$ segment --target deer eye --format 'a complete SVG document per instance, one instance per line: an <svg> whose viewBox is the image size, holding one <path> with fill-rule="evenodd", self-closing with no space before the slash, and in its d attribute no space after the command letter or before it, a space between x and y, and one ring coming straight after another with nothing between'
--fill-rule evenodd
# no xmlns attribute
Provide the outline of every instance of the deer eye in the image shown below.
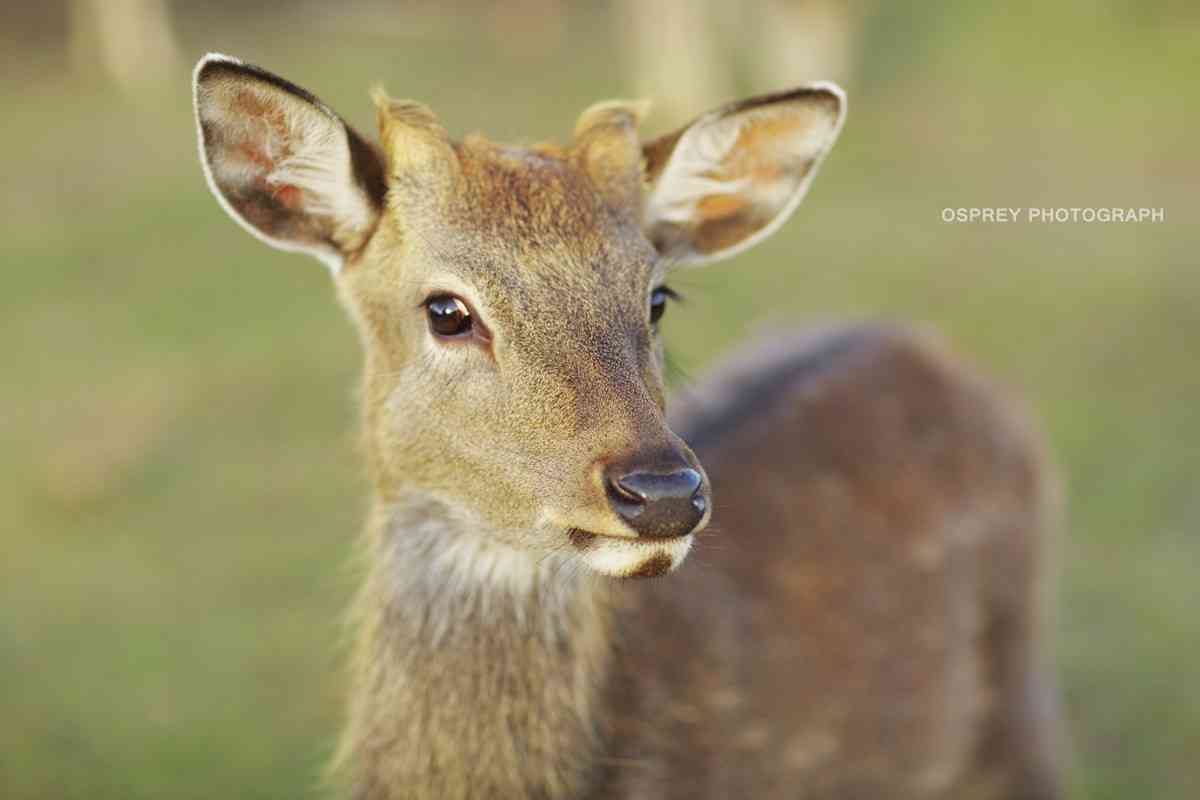
<svg viewBox="0 0 1200 800"><path fill-rule="evenodd" d="M470 334L474 326L473 316L465 302L459 298L452 295L444 294L434 296L425 302L425 306L431 332L437 336L449 338Z"/></svg>
<svg viewBox="0 0 1200 800"><path fill-rule="evenodd" d="M667 304L670 299L676 299L678 296L676 292L664 285L656 288L651 292L650 301L650 319L651 325L656 325L662 317L666 310Z"/></svg>

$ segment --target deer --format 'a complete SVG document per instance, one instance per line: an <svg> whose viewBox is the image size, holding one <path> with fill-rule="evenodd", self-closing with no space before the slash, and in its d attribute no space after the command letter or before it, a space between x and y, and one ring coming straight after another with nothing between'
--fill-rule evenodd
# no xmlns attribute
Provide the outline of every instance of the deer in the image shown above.
<svg viewBox="0 0 1200 800"><path fill-rule="evenodd" d="M271 246L324 261L364 349L361 438L372 492L364 536L362 589L354 605L349 710L331 781L354 800L397 798L1059 798L1064 790L1059 698L1045 613L1052 572L1047 551L1059 523L1060 491L1045 445L1024 405L922 326L864 320L769 329L666 409L662 318L676 297L667 280L679 270L730 258L775 232L798 206L842 129L847 96L836 84L819 83L726 104L665 135L642 139L643 102L604 101L582 112L568 145L504 146L475 133L455 140L428 107L372 90L380 137L366 139L306 89L236 58L210 53L194 69L194 103L204 175L218 202L238 224Z"/></svg>

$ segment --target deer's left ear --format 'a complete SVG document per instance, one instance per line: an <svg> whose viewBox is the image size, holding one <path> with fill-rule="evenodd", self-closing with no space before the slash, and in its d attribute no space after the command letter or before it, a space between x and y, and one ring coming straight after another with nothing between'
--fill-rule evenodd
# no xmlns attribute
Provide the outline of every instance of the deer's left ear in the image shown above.
<svg viewBox="0 0 1200 800"><path fill-rule="evenodd" d="M200 155L211 190L228 213L247 230L274 247L315 255L337 272L347 255L361 247L375 227L385 195L384 165L380 153L313 95L276 75L230 57L211 54L202 59L195 70L194 99L200 142Z"/></svg>
<svg viewBox="0 0 1200 800"><path fill-rule="evenodd" d="M731 256L757 243L778 228L796 208L839 133L845 115L845 93L834 84L824 83L726 105L705 115L681 129L643 146L648 193L642 211L645 232L662 255L676 262L703 263Z"/></svg>

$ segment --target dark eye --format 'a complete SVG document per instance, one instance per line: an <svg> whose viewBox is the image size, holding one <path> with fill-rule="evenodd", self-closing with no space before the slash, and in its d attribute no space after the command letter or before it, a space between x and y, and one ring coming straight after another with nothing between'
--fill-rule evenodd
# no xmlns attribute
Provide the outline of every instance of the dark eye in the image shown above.
<svg viewBox="0 0 1200 800"><path fill-rule="evenodd" d="M650 301L650 321L652 325L656 325L664 314L669 300L677 298L677 294L673 290L666 286L661 286L656 288L651 292Z"/></svg>
<svg viewBox="0 0 1200 800"><path fill-rule="evenodd" d="M473 330L473 318L465 302L459 298L451 295L438 295L429 299L426 303L426 311L429 321L430 329L435 335L443 337L456 337L468 334Z"/></svg>

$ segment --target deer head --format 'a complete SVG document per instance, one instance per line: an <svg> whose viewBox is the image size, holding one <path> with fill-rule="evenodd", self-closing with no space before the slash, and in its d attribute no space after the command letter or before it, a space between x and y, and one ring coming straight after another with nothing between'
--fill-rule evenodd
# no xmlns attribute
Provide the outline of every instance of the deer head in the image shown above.
<svg viewBox="0 0 1200 800"><path fill-rule="evenodd" d="M211 190L233 219L270 246L313 254L330 267L343 303L356 323L366 351L365 412L367 450L379 498L386 506L417 496L473 530L487 545L533 555L567 552L600 573L617 576L656 575L677 567L711 514L710 490L701 464L665 421L660 320L673 296L666 283L672 270L732 256L775 231L797 206L840 130L845 102L841 89L825 83L726 105L672 133L643 144L637 134L641 105L617 102L597 104L580 116L571 146L508 147L474 135L454 142L427 107L375 94L381 146L369 143L310 93L266 71L225 56L209 55L196 68L194 90L202 160Z"/></svg>

